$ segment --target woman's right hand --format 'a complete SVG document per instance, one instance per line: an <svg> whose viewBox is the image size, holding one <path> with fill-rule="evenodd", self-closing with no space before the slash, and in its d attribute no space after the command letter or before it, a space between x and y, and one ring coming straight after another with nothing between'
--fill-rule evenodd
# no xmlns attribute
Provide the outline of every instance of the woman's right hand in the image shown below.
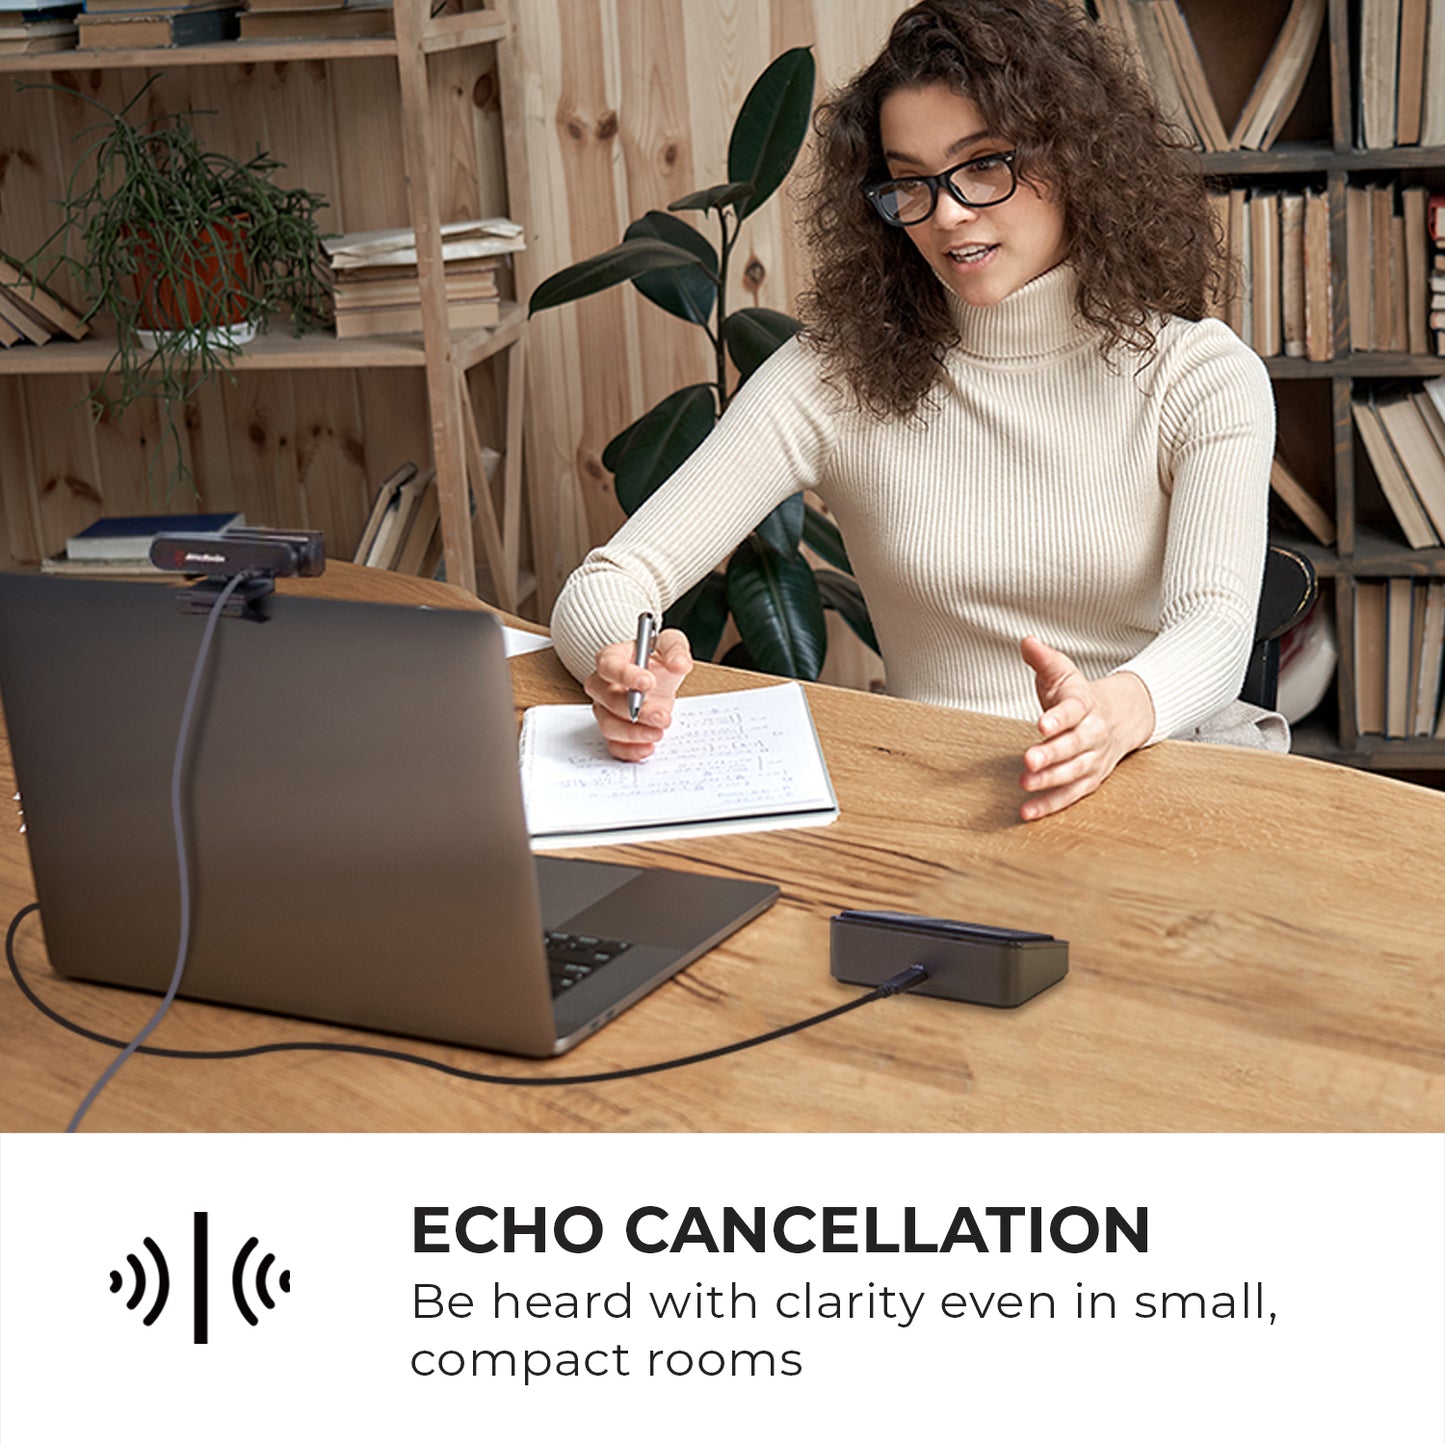
<svg viewBox="0 0 1445 1445"><path fill-rule="evenodd" d="M598 652L595 669L582 685L593 702L593 711L610 753L622 761L639 762L652 754L672 719L673 704L680 685L694 666L687 635L678 629L666 629L658 634L647 668L634 664L635 642L618 642ZM626 695L631 690L644 694L637 722L631 722Z"/></svg>

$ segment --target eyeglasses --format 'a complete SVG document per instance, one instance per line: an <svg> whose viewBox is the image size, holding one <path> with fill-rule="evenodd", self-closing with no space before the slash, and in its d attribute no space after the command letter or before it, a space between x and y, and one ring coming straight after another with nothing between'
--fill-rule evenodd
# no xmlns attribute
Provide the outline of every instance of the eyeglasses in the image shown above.
<svg viewBox="0 0 1445 1445"><path fill-rule="evenodd" d="M928 220L935 211L940 187L944 187L957 203L972 209L995 206L1011 198L1016 191L1018 180L1014 165L1015 153L1011 151L976 157L936 175L904 177L866 184L862 189L884 221L894 226L907 227Z"/></svg>

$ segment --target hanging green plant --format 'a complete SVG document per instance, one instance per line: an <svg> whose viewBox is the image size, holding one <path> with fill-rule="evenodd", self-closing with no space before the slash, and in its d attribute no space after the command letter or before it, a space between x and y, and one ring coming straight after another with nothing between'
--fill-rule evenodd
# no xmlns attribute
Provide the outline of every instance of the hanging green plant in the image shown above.
<svg viewBox="0 0 1445 1445"><path fill-rule="evenodd" d="M261 151L243 161L206 148L190 124L193 111L142 118L141 104L156 74L117 111L75 92L105 118L76 135L86 145L60 201L62 221L26 264L49 275L67 270L84 297L86 320L105 312L116 325L116 352L90 399L99 412L117 415L142 398L158 399L178 478L187 476L176 411L218 371L227 371L242 345L287 310L296 335L329 323L330 292L315 215L327 200L303 188L284 189L272 178L284 165Z"/></svg>
<svg viewBox="0 0 1445 1445"><path fill-rule="evenodd" d="M786 177L806 136L816 75L811 52L801 47L780 55L760 76L744 101L731 133L728 151L728 181L683 197L632 222L619 245L552 275L530 297L530 315L630 281L651 303L706 332L714 352L714 379L675 391L608 442L602 462L613 473L618 503L629 516L702 444L730 402L727 361L731 357L742 384L801 326L794 318L770 308L727 309L727 274L742 222L769 199ZM878 649L867 610L836 526L797 494L780 505L738 546L722 571L712 573L674 603L664 621L687 632L695 656L708 660L716 652L730 614L742 640L722 661L786 676L814 679L823 665L827 644L824 608L833 608L869 647ZM679 212L715 213L719 235L717 248ZM834 570L814 568L800 552L804 545Z"/></svg>

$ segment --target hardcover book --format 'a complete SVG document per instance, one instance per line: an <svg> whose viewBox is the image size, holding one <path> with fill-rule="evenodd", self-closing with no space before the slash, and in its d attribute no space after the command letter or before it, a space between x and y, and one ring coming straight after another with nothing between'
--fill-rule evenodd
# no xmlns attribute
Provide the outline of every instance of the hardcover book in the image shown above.
<svg viewBox="0 0 1445 1445"><path fill-rule="evenodd" d="M144 561L148 559L151 542L160 533L174 531L220 533L246 524L241 512L206 513L102 518L66 541L66 558L70 561Z"/></svg>

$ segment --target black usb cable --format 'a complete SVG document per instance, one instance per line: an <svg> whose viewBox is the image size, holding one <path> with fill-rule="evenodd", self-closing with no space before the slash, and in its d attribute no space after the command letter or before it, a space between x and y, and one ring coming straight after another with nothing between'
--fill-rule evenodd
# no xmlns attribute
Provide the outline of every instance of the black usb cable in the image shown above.
<svg viewBox="0 0 1445 1445"><path fill-rule="evenodd" d="M139 1042L153 1028L164 1008L129 1045L76 1023L41 1000L21 973L15 953L14 941L21 922L40 905L32 902L21 909L12 920L6 935L6 958L12 976L29 1003L53 1022L89 1041L154 1057L200 1061L232 1060L286 1052L329 1052L383 1059L415 1065L470 1082L525 1087L547 1087L589 1085L638 1077L693 1065L764 1044L815 1026L880 999L906 992L924 981L930 974L925 965L915 964L849 1002L757 1036L698 1053L621 1070L575 1075L519 1076L492 1074L463 1068L403 1050L375 1046L319 1041L280 1042L227 1050L185 1050L145 1046Z"/></svg>

